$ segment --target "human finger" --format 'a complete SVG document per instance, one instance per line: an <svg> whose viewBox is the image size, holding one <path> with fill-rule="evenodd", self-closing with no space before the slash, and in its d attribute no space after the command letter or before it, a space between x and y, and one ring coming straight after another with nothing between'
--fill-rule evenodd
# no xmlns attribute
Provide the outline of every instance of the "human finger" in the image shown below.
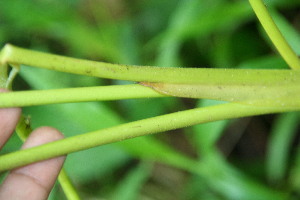
<svg viewBox="0 0 300 200"><path fill-rule="evenodd" d="M25 166L11 171L0 188L0 199L11 199L36 200L47 199L48 196L53 186L65 159L65 155L60 157L54 158ZM24 144L22 148L28 148L36 146L53 141L58 140L63 138L63 136L60 132L53 128L47 127L42 127L32 132L29 138Z"/></svg>

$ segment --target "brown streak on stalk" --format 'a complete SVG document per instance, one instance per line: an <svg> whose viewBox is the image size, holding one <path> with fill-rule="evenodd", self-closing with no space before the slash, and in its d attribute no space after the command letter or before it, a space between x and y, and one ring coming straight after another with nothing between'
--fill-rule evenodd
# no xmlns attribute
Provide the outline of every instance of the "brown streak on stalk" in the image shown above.
<svg viewBox="0 0 300 200"><path fill-rule="evenodd" d="M164 83L160 83L148 82L139 82L139 84L143 86L152 88L152 89L161 94L173 96L176 96L164 90Z"/></svg>

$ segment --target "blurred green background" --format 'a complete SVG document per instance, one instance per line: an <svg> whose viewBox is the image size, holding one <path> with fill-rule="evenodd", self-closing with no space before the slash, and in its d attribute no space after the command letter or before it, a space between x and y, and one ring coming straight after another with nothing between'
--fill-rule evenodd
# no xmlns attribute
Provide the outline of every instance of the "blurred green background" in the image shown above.
<svg viewBox="0 0 300 200"><path fill-rule="evenodd" d="M114 63L179 67L248 68L282 69L288 67L279 56L259 24L247 0L60 0L0 0L0 46L9 43L23 47L67 56ZM277 199L300 199L300 157L299 134L299 113L279 114L215 122L160 134L138 138L75 153L68 156L65 166L75 185L83 199L142 200L204 200ZM109 102L78 103L29 107L23 109L24 113L30 116L33 127L52 126L62 131L67 137L132 121L195 107L220 103L215 101L167 98L161 99L128 100ZM14 84L14 90L44 89L129 83L124 81L107 80L68 74L23 66ZM300 55L300 0L265 0L274 19L295 51ZM14 135L0 154L18 149L22 143ZM56 185L48 199L65 199L60 187Z"/></svg>

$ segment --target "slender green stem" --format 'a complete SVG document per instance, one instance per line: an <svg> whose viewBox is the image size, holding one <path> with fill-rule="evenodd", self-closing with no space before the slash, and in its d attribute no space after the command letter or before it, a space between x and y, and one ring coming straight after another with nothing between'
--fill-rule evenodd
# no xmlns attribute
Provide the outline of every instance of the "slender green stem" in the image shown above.
<svg viewBox="0 0 300 200"><path fill-rule="evenodd" d="M249 0L250 3L253 9L261 23L266 32L273 43L283 58L292 69L300 69L300 61L298 57L284 38L280 31L274 22L267 9L262 0Z"/></svg>
<svg viewBox="0 0 300 200"><path fill-rule="evenodd" d="M0 51L0 88L6 88L7 84L5 83L7 83L8 73L8 67L6 61L4 61L3 56L4 51Z"/></svg>
<svg viewBox="0 0 300 200"><path fill-rule="evenodd" d="M253 84L246 84L234 85L226 84L222 85L204 84L184 84L162 83L147 83L148 86L156 90L161 93L172 96L180 97L193 98L212 99L224 101L241 103L259 106L285 106L289 107L292 106L296 106L300 107L300 82L298 83L294 82L294 84L288 83L281 81L276 84L270 85L267 83L260 85L256 85L258 81ZM275 76L273 80L276 80Z"/></svg>
<svg viewBox="0 0 300 200"><path fill-rule="evenodd" d="M193 109L174 113L128 123L114 127L96 131L68 138L28 149L22 150L4 155L0 157L0 171L2 171L18 167L31 163L55 157L90 148L97 146L115 142L140 136L166 131L194 125L196 124L209 122L218 120L263 114L299 110L299 108L291 107L261 107L241 105L242 104L227 103L229 104L224 104L215 106Z"/></svg>
<svg viewBox="0 0 300 200"><path fill-rule="evenodd" d="M13 67L9 74L8 78L7 79L6 88L11 90L12 88L13 81L17 75L20 69L20 66L18 65L12 65Z"/></svg>
<svg viewBox="0 0 300 200"><path fill-rule="evenodd" d="M24 49L10 45L6 45L2 51L1 62L8 63L13 66L22 64L61 71L108 78L121 79L135 81L143 81L141 85L152 87L156 92L138 85L85 88L55 90L10 94L3 94L0 98L1 102L0 107L40 105L44 104L57 103L108 100L131 98L162 97L162 94L173 96L193 98L202 98L215 99L233 102L247 102L254 105L281 106L299 106L300 92L299 94L300 76L300 70L254 70L187 68L181 68L129 66L90 61L77 59L43 53ZM156 85L150 82L158 82Z"/></svg>
<svg viewBox="0 0 300 200"><path fill-rule="evenodd" d="M220 85L225 84L271 84L286 80L300 80L300 72L292 72L289 70L263 70L233 69L222 69L200 68L183 68L161 67L139 66L133 66L113 64L72 58L45 53L24 49L8 44L2 49L2 54L3 54L1 62L12 64L19 64L64 72L104 78L117 79L142 82L154 82L196 84L216 84Z"/></svg>
<svg viewBox="0 0 300 200"><path fill-rule="evenodd" d="M62 168L59 174L58 179L61 186L66 196L67 196L68 200L79 200L80 198L76 190L71 181L68 177L66 172L64 168ZM22 115L18 123L16 128L16 132L21 140L24 142L25 142L31 133L32 131L32 129L30 125L30 121L29 117Z"/></svg>
<svg viewBox="0 0 300 200"><path fill-rule="evenodd" d="M167 96L156 92L150 88L142 86L138 84L132 84L130 85L104 86L88 87L74 88L60 89L46 90L26 91L6 93L0 93L0 108L5 107L19 107L50 104L62 103L77 102L96 101L119 100L123 99L142 98L165 97Z"/></svg>
<svg viewBox="0 0 300 200"><path fill-rule="evenodd" d="M3 66L0 65L0 88L6 88L7 76L7 67Z"/></svg>
<svg viewBox="0 0 300 200"><path fill-rule="evenodd" d="M68 200L80 200L79 194L77 193L76 189L73 185L71 180L67 174L65 169L63 168L60 172L58 179Z"/></svg>

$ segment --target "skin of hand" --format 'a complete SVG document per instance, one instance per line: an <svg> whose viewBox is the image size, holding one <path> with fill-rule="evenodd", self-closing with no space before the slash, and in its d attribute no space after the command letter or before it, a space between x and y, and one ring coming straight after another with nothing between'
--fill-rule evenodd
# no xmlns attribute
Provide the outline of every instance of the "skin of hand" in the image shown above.
<svg viewBox="0 0 300 200"><path fill-rule="evenodd" d="M52 188L62 167L63 163L65 159L65 155L61 157L55 158L47 160L32 164L12 170L7 176L3 182L0 187L0 200L4 199L17 200L21 199L24 200L38 200L47 199ZM9 138L13 132L18 122L21 112L21 108L4 108L0 110L0 150ZM30 135L26 142L23 144L22 149L24 149L36 146L57 140L62 139L63 137L62 133L55 129L50 127L42 127L33 131ZM8 91L0 88L0 92L6 92Z"/></svg>

